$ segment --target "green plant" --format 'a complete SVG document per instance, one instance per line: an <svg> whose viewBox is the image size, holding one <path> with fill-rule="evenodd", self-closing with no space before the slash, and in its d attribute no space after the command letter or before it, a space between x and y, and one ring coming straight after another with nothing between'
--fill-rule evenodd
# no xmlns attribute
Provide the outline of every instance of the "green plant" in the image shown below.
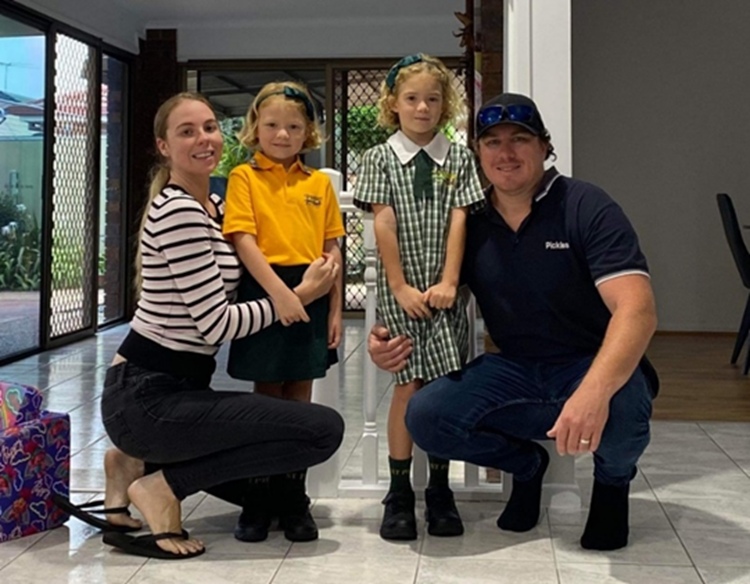
<svg viewBox="0 0 750 584"><path fill-rule="evenodd" d="M223 136L224 144L221 158L216 168L213 173L214 176L228 177L232 169L244 162L249 158L249 152L247 148L238 141L237 134L242 127L243 122L243 118L227 118L219 122L220 130Z"/></svg>
<svg viewBox="0 0 750 584"><path fill-rule="evenodd" d="M385 142L392 133L391 130L379 126L377 122L378 108L374 105L351 106L346 113L346 145L349 152L353 153L359 158L368 149L378 144ZM336 120L337 127L342 127L343 117L338 112Z"/></svg>
<svg viewBox="0 0 750 584"><path fill-rule="evenodd" d="M65 237L53 239L52 252L52 264L51 268L53 288L58 290L62 289L79 288L84 285L84 280L86 273L85 268L88 264L83 244L77 241L72 241Z"/></svg>
<svg viewBox="0 0 750 584"><path fill-rule="evenodd" d="M32 218L29 222L31 228L26 231L22 231L17 228L12 232L7 232L0 237L0 291L23 291L38 290L40 286L40 266L39 229L35 222Z"/></svg>
<svg viewBox="0 0 750 584"><path fill-rule="evenodd" d="M7 193L0 192L0 291L19 291L38 290L40 286L40 231L35 219L28 213L24 205L18 204L14 197Z"/></svg>

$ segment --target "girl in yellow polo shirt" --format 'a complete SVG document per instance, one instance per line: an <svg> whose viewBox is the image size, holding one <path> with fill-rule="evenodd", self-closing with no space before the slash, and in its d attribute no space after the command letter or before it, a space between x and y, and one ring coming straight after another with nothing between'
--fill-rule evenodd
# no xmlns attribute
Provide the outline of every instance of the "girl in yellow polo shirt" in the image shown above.
<svg viewBox="0 0 750 584"><path fill-rule="evenodd" d="M305 87L292 82L266 84L249 107L239 139L253 154L249 161L236 167L229 176L223 233L231 238L247 270L239 286L239 301L268 296L272 298L280 320L257 335L232 343L227 371L233 377L255 382L255 392L279 398L310 402L313 379L324 377L329 366L337 361L336 351L342 335L342 280L335 285L330 295L304 307L292 289L300 280L307 266L324 253L330 254L341 265L341 253L337 239L345 234L337 199L327 175L303 165L298 154L319 148L322 139L313 102ZM253 479L234 536L243 541L266 540L273 510L271 495L273 491L280 523L289 541L308 541L318 538L317 527L309 511L309 501L305 491L306 468L283 476Z"/></svg>

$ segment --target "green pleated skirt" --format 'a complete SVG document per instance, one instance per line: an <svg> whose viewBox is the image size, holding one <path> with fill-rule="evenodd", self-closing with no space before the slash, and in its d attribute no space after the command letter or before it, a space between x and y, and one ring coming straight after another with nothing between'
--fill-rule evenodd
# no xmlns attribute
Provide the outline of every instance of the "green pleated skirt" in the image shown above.
<svg viewBox="0 0 750 584"><path fill-rule="evenodd" d="M323 296L304 308L310 318L310 323L301 322L285 327L279 322L250 336L232 341L228 361L228 373L231 377L251 381L275 383L286 381L300 381L325 377L327 369L338 361L337 350L328 350L328 328L329 296ZM249 273L244 271L237 294L239 302L266 297L267 293ZM290 289L300 283L308 265L293 266L270 266Z"/></svg>

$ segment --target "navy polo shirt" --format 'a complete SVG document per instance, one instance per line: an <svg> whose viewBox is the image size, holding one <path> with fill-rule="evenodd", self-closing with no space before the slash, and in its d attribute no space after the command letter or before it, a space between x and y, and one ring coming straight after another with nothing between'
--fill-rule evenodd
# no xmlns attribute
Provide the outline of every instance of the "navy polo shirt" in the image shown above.
<svg viewBox="0 0 750 584"><path fill-rule="evenodd" d="M601 346L611 315L595 286L610 278L633 273L648 275L646 259L640 250L636 233L620 207L601 189L593 185L561 175L554 168L546 171L539 193L534 197L531 212L515 233L488 201L485 209L468 217L465 255L463 263L463 278L475 295L491 339L507 357L549 362L560 362L595 355Z"/></svg>

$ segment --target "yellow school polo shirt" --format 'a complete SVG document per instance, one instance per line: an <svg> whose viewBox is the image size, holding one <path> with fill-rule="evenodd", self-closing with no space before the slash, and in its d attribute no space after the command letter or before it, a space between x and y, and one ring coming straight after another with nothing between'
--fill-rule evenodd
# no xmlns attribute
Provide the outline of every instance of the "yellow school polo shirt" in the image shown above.
<svg viewBox="0 0 750 584"><path fill-rule="evenodd" d="M344 236L345 232L337 199L329 178L323 173L305 166L297 159L287 171L283 165L275 163L260 152L256 152L250 161L233 169L229 177L226 196L226 206L223 228L223 234L242 232L255 235L258 246L270 264L285 266L308 264L320 257L326 240Z"/></svg>

